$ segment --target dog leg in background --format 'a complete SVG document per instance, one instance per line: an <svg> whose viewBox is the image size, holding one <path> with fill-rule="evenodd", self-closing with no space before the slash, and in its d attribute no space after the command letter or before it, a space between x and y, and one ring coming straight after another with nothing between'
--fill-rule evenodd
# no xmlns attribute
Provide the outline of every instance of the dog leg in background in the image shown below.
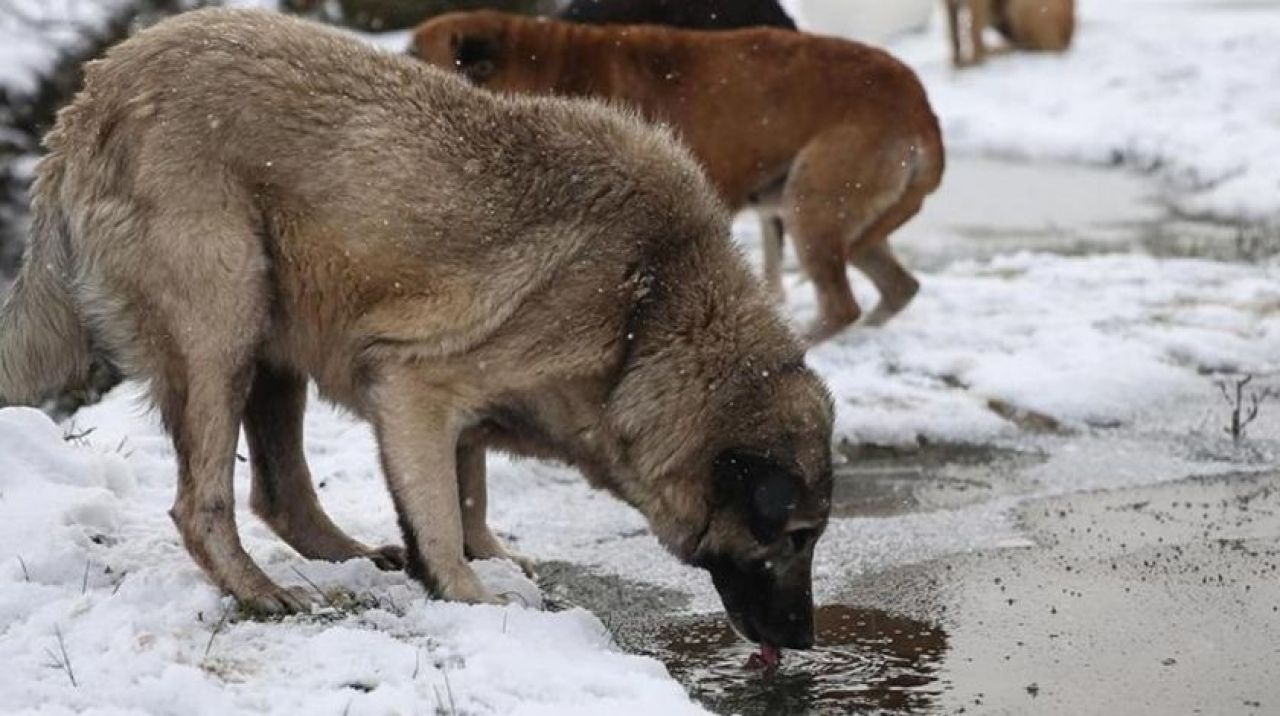
<svg viewBox="0 0 1280 716"><path fill-rule="evenodd" d="M460 503L465 555L468 559L482 560L487 559L508 559L517 565L530 578L536 578L533 560L510 550L490 529L487 522L487 491L486 454L483 446L460 442L457 452L457 471L460 494Z"/></svg>
<svg viewBox="0 0 1280 716"><path fill-rule="evenodd" d="M954 68L963 68L966 64L961 39L960 17L961 11L961 4L968 0L944 0L947 16L952 54L952 63Z"/></svg>
<svg viewBox="0 0 1280 716"><path fill-rule="evenodd" d="M807 274L813 282L818 304L818 317L808 330L805 337L811 345L824 341L858 320L862 312L853 295L846 271L847 267L844 251L845 235L844 231L811 231L798 228L797 237L803 232L803 240L797 238L795 245L798 257Z"/></svg>
<svg viewBox="0 0 1280 716"><path fill-rule="evenodd" d="M419 383L420 377L411 365L396 364L388 367L375 390L376 398L370 402L379 409L375 418L384 472L394 500L406 548L406 571L424 584L433 595L447 600L474 603L502 603L480 581L465 559L457 459L458 439L461 431L458 418L439 393Z"/></svg>
<svg viewBox="0 0 1280 716"><path fill-rule="evenodd" d="M885 238L870 244L864 250L852 257L851 263L868 277L875 285L881 296L879 302L868 316L865 322L868 326L882 326L906 307L919 291L919 281L900 264Z"/></svg>
<svg viewBox="0 0 1280 716"><path fill-rule="evenodd" d="M374 550L351 538L333 523L320 505L305 458L303 447L303 423L306 401L306 379L292 370L277 368L265 362L259 362L245 408L244 425L252 467L251 508L277 535L306 558L338 562L359 557L368 558L385 571L404 568L404 550L398 546L387 546Z"/></svg>
<svg viewBox="0 0 1280 716"><path fill-rule="evenodd" d="M984 62L988 54L984 39L984 33L991 20L991 5L990 0L969 0L971 51L971 64L976 65Z"/></svg>
<svg viewBox="0 0 1280 716"><path fill-rule="evenodd" d="M771 297L779 304L785 303L786 295L782 277L782 270L785 230L782 218L776 214L758 210L761 224L761 237L764 258L763 267L765 286Z"/></svg>

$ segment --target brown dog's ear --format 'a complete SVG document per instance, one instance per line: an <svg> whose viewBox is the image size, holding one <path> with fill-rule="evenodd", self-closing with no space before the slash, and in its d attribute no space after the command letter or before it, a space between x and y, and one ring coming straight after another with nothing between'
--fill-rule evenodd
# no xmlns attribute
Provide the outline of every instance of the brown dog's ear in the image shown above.
<svg viewBox="0 0 1280 716"><path fill-rule="evenodd" d="M493 76L496 71L499 48L496 39L480 36L455 35L450 38L454 56L454 63L460 74L476 84L483 84Z"/></svg>
<svg viewBox="0 0 1280 716"><path fill-rule="evenodd" d="M772 544L783 536L801 494L802 483L799 477L772 459L741 450L726 450L717 457L714 464L716 490L719 500L742 514L750 531L757 541L764 545Z"/></svg>

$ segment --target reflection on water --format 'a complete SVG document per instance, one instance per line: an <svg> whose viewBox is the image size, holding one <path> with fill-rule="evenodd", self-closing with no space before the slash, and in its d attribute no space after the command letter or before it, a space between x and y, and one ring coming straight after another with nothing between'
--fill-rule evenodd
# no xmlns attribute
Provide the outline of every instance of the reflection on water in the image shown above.
<svg viewBox="0 0 1280 716"><path fill-rule="evenodd" d="M985 446L970 446L947 444L929 444L903 449L841 443L835 447L841 459L836 467L831 517L882 517L954 509L989 500L1000 494L1015 494L1024 491L1025 470L1045 460L1042 454Z"/></svg>
<svg viewBox="0 0 1280 716"><path fill-rule="evenodd" d="M935 626L868 609L831 605L816 610L817 647L809 651L784 651L782 666L772 675L744 668L753 647L735 635L721 616L715 615L677 621L658 630L651 641L654 656L664 661L672 673L706 707L719 713L758 715L875 713L884 710L907 712L925 711L941 688L936 679L937 664L947 648L947 635Z"/></svg>

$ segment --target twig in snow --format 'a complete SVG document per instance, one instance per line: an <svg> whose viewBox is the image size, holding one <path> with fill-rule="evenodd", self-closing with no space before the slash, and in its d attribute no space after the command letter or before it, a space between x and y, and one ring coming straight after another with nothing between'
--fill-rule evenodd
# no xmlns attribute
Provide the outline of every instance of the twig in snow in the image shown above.
<svg viewBox="0 0 1280 716"><path fill-rule="evenodd" d="M323 592L317 584L310 579L296 567L292 567L292 570L311 587L330 608L336 608L329 596Z"/></svg>
<svg viewBox="0 0 1280 716"><path fill-rule="evenodd" d="M1220 381L1216 384L1231 410L1229 422L1223 431L1231 436L1235 447L1239 448L1246 436L1248 427L1258 418L1261 404L1276 394L1271 388L1245 392L1255 376L1249 375L1237 380L1229 389L1227 381Z"/></svg>
<svg viewBox="0 0 1280 716"><path fill-rule="evenodd" d="M206 645L204 653L204 657L208 657L215 639L223 629L231 612L234 601L232 601L224 610L219 620L215 626Z"/></svg>
<svg viewBox="0 0 1280 716"><path fill-rule="evenodd" d="M87 589L88 576L90 568L91 562L90 560L86 560L82 578L82 589L81 591L82 595L86 593Z"/></svg>
<svg viewBox="0 0 1280 716"><path fill-rule="evenodd" d="M77 432L74 423L63 436L64 441L83 446L87 437L95 432L97 428L93 426L82 431Z"/></svg>
<svg viewBox="0 0 1280 716"><path fill-rule="evenodd" d="M76 679L68 653L66 649L64 640L59 627L55 626L55 633L58 649L56 653L50 649L46 648L45 652L51 661L46 665L52 668L56 668L64 671L67 675L73 687L78 687L78 683Z"/></svg>
<svg viewBox="0 0 1280 716"><path fill-rule="evenodd" d="M24 581L30 582L31 580L27 566L24 560L21 555L18 555L17 558L20 564L24 577Z"/></svg>
<svg viewBox="0 0 1280 716"><path fill-rule="evenodd" d="M441 667L441 672L444 682L448 698L450 713L451 716L456 716L457 712L453 694L448 676L448 668Z"/></svg>

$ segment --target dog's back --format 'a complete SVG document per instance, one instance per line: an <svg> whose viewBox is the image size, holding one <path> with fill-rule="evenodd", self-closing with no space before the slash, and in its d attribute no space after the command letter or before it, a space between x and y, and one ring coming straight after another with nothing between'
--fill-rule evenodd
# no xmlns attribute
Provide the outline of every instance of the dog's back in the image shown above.
<svg viewBox="0 0 1280 716"><path fill-rule="evenodd" d="M192 307L209 316L235 316L240 326L232 337L206 326L209 340L268 342L265 351L313 376L339 402L349 403L355 389L349 369L363 334L379 330L378 317L367 310L399 285L366 277L402 275L412 263L421 271L412 281L432 288L419 327L440 353L472 344L493 331L537 282L592 241L642 214L682 213L681 206L719 217L720 209L693 162L665 133L596 104L495 98L452 76L282 15L211 10L181 16L116 48L86 70L86 89L61 113L34 191L35 233L23 273L0 320L0 401L27 403L88 377L96 353L107 355L128 374L158 380L161 395L177 380L154 347L186 329L179 314ZM511 191L494 191L504 177L524 177ZM576 185L594 199L585 203L563 188Z"/></svg>
<svg viewBox="0 0 1280 716"><path fill-rule="evenodd" d="M776 0L574 0L560 15L561 19L590 24L654 24L693 29L720 30L758 26L770 26L795 30L797 25Z"/></svg>
<svg viewBox="0 0 1280 716"><path fill-rule="evenodd" d="M774 219L783 221L822 296L821 321L810 333L816 340L827 337L859 317L845 274L846 259L867 273L881 290L883 301L867 320L882 323L902 309L915 294L918 285L888 252L886 237L918 212L925 197L939 186L946 162L941 132L922 83L909 67L882 50L853 42L768 28L707 32L653 26L591 27L562 22L534 21L489 11L443 15L418 28L412 49L417 56L442 68L455 68L483 86L500 91L596 96L638 108L649 119L668 124L687 142L730 207L761 206L775 235L782 233ZM780 293L779 253L766 253L766 272L775 291ZM781 242L765 238L766 249Z"/></svg>

